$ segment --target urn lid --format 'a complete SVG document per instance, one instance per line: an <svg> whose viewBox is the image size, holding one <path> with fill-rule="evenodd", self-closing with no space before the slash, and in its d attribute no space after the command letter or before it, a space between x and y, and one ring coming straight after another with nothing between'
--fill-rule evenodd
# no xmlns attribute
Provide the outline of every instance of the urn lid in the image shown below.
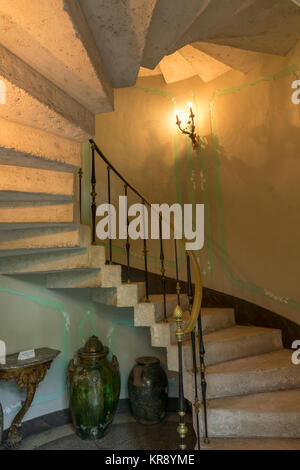
<svg viewBox="0 0 300 470"><path fill-rule="evenodd" d="M84 355L92 355L90 356L97 355L106 355L108 352L108 348L104 347L102 343L97 336L94 335L89 338L88 339L83 347L79 350L79 354L80 356Z"/></svg>
<svg viewBox="0 0 300 470"><path fill-rule="evenodd" d="M160 360L158 358L154 357L144 356L145 357L140 357L136 359L137 364L142 365L146 365L144 366L151 365L160 364Z"/></svg>

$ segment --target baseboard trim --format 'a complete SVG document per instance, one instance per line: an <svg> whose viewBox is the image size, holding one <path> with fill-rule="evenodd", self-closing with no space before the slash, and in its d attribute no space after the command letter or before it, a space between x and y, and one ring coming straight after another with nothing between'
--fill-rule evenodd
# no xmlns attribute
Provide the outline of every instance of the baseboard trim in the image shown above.
<svg viewBox="0 0 300 470"><path fill-rule="evenodd" d="M52 428L57 427L63 426L72 423L70 409L63 409L55 412L40 416L24 422L22 425L22 433L24 439L31 436L48 430ZM130 402L128 398L126 399L120 399L116 413L119 414L126 414L131 415ZM177 412L178 408L178 399L175 397L168 397L167 410L168 413ZM3 441L7 440L8 434L8 428L3 433ZM189 404L187 404L187 409L190 409Z"/></svg>

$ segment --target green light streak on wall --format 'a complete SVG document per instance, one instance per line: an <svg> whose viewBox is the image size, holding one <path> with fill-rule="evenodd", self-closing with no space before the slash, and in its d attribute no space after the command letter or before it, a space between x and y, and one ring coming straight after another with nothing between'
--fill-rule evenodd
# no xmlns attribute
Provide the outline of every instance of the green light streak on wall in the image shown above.
<svg viewBox="0 0 300 470"><path fill-rule="evenodd" d="M274 74L230 88L217 90L214 94L210 104L210 114L212 134L213 144L213 158L216 190L217 212L218 228L221 250L222 269L225 274L232 284L253 292L255 292L265 297L267 295L264 288L249 282L246 282L235 278L230 269L228 261L227 239L226 238L225 221L222 188L219 154L219 143L217 126L216 121L216 106L217 98L221 96L237 93L251 86L254 86L261 83L279 79L291 74L297 74L299 70L298 66L294 64ZM290 299L286 299L285 304L296 310L300 310L300 303ZM280 302L280 296L274 295L273 300Z"/></svg>

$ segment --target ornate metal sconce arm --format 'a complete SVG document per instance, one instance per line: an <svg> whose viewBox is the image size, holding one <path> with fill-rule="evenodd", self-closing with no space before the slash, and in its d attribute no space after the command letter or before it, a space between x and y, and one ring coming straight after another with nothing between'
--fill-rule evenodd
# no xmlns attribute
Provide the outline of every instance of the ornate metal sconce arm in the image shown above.
<svg viewBox="0 0 300 470"><path fill-rule="evenodd" d="M182 120L181 122L177 113L176 116L176 124L181 132L183 134L184 134L188 135L192 142L192 145L194 149L198 147L199 145L199 136L196 134L194 120L195 116L192 110L192 108L190 108L190 112L189 121L187 122L187 126L183 129L181 125L182 124Z"/></svg>

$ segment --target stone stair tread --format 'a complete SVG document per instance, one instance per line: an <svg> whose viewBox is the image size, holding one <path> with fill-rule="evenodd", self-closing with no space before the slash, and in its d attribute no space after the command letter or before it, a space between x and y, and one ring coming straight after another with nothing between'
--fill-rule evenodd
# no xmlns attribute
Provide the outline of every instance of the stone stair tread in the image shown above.
<svg viewBox="0 0 300 470"><path fill-rule="evenodd" d="M281 332L277 329L259 327L253 326L243 326L237 325L233 327L228 328L214 332L204 335L204 340L205 344L211 343L228 342L239 340L244 337L268 334L272 332Z"/></svg>
<svg viewBox="0 0 300 470"><path fill-rule="evenodd" d="M207 397L211 399L233 396L241 396L274 391L297 389L300 387L300 375L296 365L291 362L291 351L286 349L282 349L272 352L231 360L214 365L210 365L206 367L207 390ZM189 369L185 376L186 392L186 396L189 400L194 394L194 376L193 369ZM198 367L197 374L200 382L200 369Z"/></svg>
<svg viewBox="0 0 300 470"><path fill-rule="evenodd" d="M75 289L90 288L92 289L110 287L119 287L121 283L121 271L120 266L104 264L97 266L98 265L83 267L76 267L72 269L61 270L60 273L48 274L46 281L46 286L51 289L59 289L70 288Z"/></svg>
<svg viewBox="0 0 300 470"><path fill-rule="evenodd" d="M235 326L235 318L234 309L229 308L227 309L214 308L216 309L203 308L201 314L202 320L202 324L204 335L214 331L223 330ZM150 324L151 332L151 341L153 346L158 347L168 347L177 344L176 336L176 321L173 315L171 314L167 318L167 323L161 318ZM183 309L183 322L184 320L183 328L185 327L190 318L190 314L188 308L188 300L186 296L181 298L181 305ZM177 303L177 298L175 297L172 303Z"/></svg>
<svg viewBox="0 0 300 470"><path fill-rule="evenodd" d="M11 201L5 204L2 200L0 204L0 223L41 223L45 222L64 223L72 223L74 220L74 205L72 199L68 200L55 199L41 196L39 200L28 200L25 194L23 201Z"/></svg>
<svg viewBox="0 0 300 470"><path fill-rule="evenodd" d="M74 248L85 247L89 245L91 237L90 230L88 226L73 223L67 224L49 224L45 226L37 224L24 224L26 225L20 224L4 224L4 228L0 226L0 257L3 252L4 255L23 254L38 252L42 253L46 250L61 248Z"/></svg>
<svg viewBox="0 0 300 470"><path fill-rule="evenodd" d="M101 271L101 267L97 268L83 268L65 269L57 271L60 272L71 273L75 275L78 274L91 274L95 273L96 274Z"/></svg>
<svg viewBox="0 0 300 470"><path fill-rule="evenodd" d="M217 331L213 333L204 334L204 342L206 353L205 361L207 366L233 360L269 352L283 349L281 330L276 329L255 327L234 326ZM183 343L183 362L185 370L192 369L192 351L190 338L188 336ZM178 362L177 347L175 343L167 347L167 354L168 366L170 370L178 371Z"/></svg>
<svg viewBox="0 0 300 470"><path fill-rule="evenodd" d="M214 365L208 366L206 370L208 374L226 374L261 371L271 370L275 370L288 367L293 368L298 367L291 362L291 351L287 349L280 349L282 350L273 351L268 353L262 354L255 356L251 356L222 363Z"/></svg>
<svg viewBox="0 0 300 470"><path fill-rule="evenodd" d="M59 172L51 170L33 168L31 167L22 167L14 165L6 165L0 166L1 192L4 199L18 197L18 193L33 195L47 194L47 196L51 195L62 196L72 196L74 191L74 177L72 173L64 172Z"/></svg>
<svg viewBox="0 0 300 470"><path fill-rule="evenodd" d="M296 389L294 390L289 390L266 392L248 395L231 397L224 397L209 400L209 409L222 409L236 411L243 411L265 413L300 413L300 389ZM299 423L299 432L300 430L300 421Z"/></svg>
<svg viewBox="0 0 300 470"><path fill-rule="evenodd" d="M105 284L100 288L92 289L92 299L96 302L102 304L108 305L112 305L120 308L125 307L125 308L138 306L137 305L141 302L145 295L145 282L121 282L117 285L108 285L107 279ZM120 268L120 280L121 278L121 265L111 265Z"/></svg>
<svg viewBox="0 0 300 470"><path fill-rule="evenodd" d="M46 169L58 171L73 172L81 166L81 162L80 143L68 140L28 126L23 126L14 122L4 119L0 119L0 139L1 143L0 150L0 165L7 165L28 166L34 168Z"/></svg>
<svg viewBox="0 0 300 470"><path fill-rule="evenodd" d="M47 250L28 254L27 249L25 254L14 256L12 252L7 256L0 257L0 272L7 275L35 273L41 273L61 272L67 270L72 270L78 268L97 268L103 266L105 263L105 247L89 245L90 246L68 247L56 248L53 250Z"/></svg>
<svg viewBox="0 0 300 470"><path fill-rule="evenodd" d="M93 291L96 291L98 289L117 289L122 287L123 288L127 286L143 286L144 284L144 282L142 281L139 281L135 282L126 283L128 282L122 282L119 286L115 287L104 287L94 288Z"/></svg>
<svg viewBox="0 0 300 470"><path fill-rule="evenodd" d="M291 362L291 350L285 349L278 350L263 354L241 358L212 365L206 367L206 374L219 374L234 374L256 372L261 372L281 369L282 368L293 368L298 367ZM194 372L191 368L187 373L193 376ZM200 375L200 371L198 369L196 374Z"/></svg>
<svg viewBox="0 0 300 470"><path fill-rule="evenodd" d="M31 222L17 223L13 222L9 223L10 222L6 223L0 223L0 231L9 230L27 230L41 228L48 228L46 229L53 228L67 228L74 229L74 230L79 227L77 224L66 222Z"/></svg>
<svg viewBox="0 0 300 470"><path fill-rule="evenodd" d="M204 316L210 316L215 315L215 314L220 312L221 311L231 311L235 309L227 308L202 308L201 310L202 314L202 318ZM167 318L167 322L172 324L176 321L174 317L172 316L171 316ZM186 309L184 312L185 318L188 314L189 316L189 312ZM157 322L157 324L161 324L166 323L163 321L159 321L161 322Z"/></svg>
<svg viewBox="0 0 300 470"><path fill-rule="evenodd" d="M80 5L88 22L96 43L101 53L102 60L110 78L113 88L120 88L134 85L136 81L136 75L142 59L144 48L148 39L147 34L157 0L140 0L132 2L96 2L93 0L79 0ZM102 47L104 43L107 47Z"/></svg>
<svg viewBox="0 0 300 470"><path fill-rule="evenodd" d="M8 191L0 190L0 204L4 205L10 205L14 208L14 205L22 206L26 206L30 203L36 203L41 206L48 202L55 202L60 203L73 201L73 194L68 195L52 194L48 192L34 192L18 190L14 191Z"/></svg>
<svg viewBox="0 0 300 470"><path fill-rule="evenodd" d="M210 442L208 445L201 441L201 450L300 450L300 439L286 438L282 438L278 439L274 438L210 438Z"/></svg>
<svg viewBox="0 0 300 470"><path fill-rule="evenodd" d="M62 247L57 247L53 246L55 247L39 248L27 248L23 249L5 250L0 250L0 258L6 258L6 257L10 258L27 255L42 254L60 252L64 252L69 253L73 251L81 250L85 247L78 246Z"/></svg>
<svg viewBox="0 0 300 470"><path fill-rule="evenodd" d="M19 57L1 45L0 50L2 69L2 74L6 89L7 96L10 96L9 105L5 105L1 106L0 113L1 117L24 126L32 127L59 136L63 138L82 142L88 139L94 132L94 115L81 104L35 69L30 66Z"/></svg>
<svg viewBox="0 0 300 470"><path fill-rule="evenodd" d="M169 323L171 325L175 324L176 321L173 315L171 316L169 316L166 321L162 320L158 322L155 323L155 325L165 325ZM187 320L190 316L190 314L186 309L183 313L183 320Z"/></svg>
<svg viewBox="0 0 300 470"><path fill-rule="evenodd" d="M267 328L252 326L244 326L236 325L232 327L220 330L210 333L204 335L204 344L215 343L230 342L252 336L268 334L271 332L276 332L280 333L282 331L277 329ZM183 342L183 346L191 346L191 340L187 337Z"/></svg>

